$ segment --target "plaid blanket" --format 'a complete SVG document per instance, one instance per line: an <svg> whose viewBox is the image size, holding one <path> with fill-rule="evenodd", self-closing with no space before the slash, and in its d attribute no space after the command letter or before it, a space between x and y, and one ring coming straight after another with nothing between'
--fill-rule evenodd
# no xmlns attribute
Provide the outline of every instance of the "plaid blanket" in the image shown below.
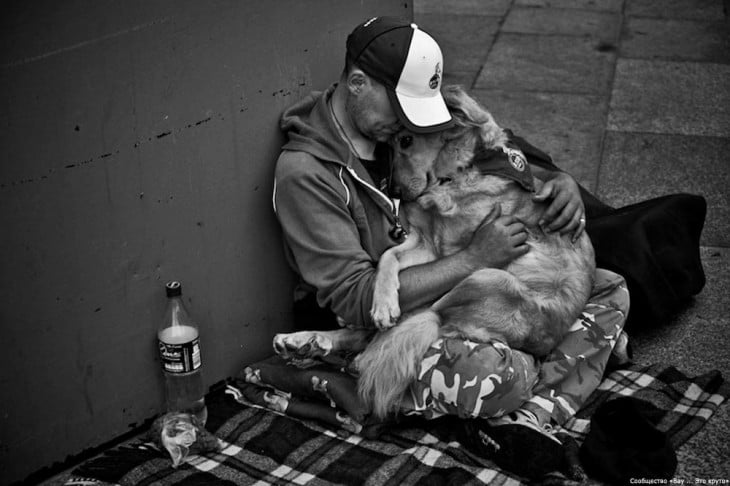
<svg viewBox="0 0 730 486"><path fill-rule="evenodd" d="M297 419L246 402L236 381L231 381L208 395L209 418L206 428L222 439L221 451L189 457L187 463L172 469L171 460L142 437L112 449L76 468L65 485L188 485L211 484L222 485L269 484L348 485L471 484L522 485L521 478L497 468L491 462L472 453L450 437L447 422L415 419L390 429L375 439L328 429L318 421ZM588 430L591 416L603 402L621 396L633 396L651 403L664 412L658 427L666 433L675 448L684 443L704 425L730 394L730 388L717 370L695 377L688 377L673 367L633 365L608 375L577 415L564 426L581 443Z"/></svg>

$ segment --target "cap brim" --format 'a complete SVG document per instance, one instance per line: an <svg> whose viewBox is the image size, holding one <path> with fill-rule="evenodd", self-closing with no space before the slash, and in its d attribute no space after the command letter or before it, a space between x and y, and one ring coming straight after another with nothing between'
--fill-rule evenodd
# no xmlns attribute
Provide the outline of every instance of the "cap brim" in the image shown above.
<svg viewBox="0 0 730 486"><path fill-rule="evenodd" d="M450 127L454 124L454 120L449 111L443 98L440 93L432 97L411 97L400 94L393 90L387 89L388 94L391 100L394 109L402 124L409 130L415 133L431 133L441 131Z"/></svg>

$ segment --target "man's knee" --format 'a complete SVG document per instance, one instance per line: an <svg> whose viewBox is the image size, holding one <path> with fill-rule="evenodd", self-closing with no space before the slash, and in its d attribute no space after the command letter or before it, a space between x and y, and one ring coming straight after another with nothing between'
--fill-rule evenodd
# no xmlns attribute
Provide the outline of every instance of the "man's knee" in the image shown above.
<svg viewBox="0 0 730 486"><path fill-rule="evenodd" d="M610 307L619 312L625 317L627 316L630 308L630 298L626 281L623 276L609 270L596 268L594 284L588 304L592 304Z"/></svg>
<svg viewBox="0 0 730 486"><path fill-rule="evenodd" d="M429 349L421 364L416 387L430 390L430 398L435 406L441 408L444 412L464 417L495 417L515 410L533 395L531 391L538 377L539 367L532 356L512 349L502 343L498 342L483 344L455 338L440 339Z"/></svg>

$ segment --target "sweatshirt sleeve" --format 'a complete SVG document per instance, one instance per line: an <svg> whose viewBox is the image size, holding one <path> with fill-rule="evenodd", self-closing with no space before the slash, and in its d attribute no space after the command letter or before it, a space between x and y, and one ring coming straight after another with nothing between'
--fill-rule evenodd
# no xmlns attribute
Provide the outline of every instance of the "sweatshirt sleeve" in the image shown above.
<svg viewBox="0 0 730 486"><path fill-rule="evenodd" d="M317 299L320 306L329 306L337 316L356 326L371 326L370 311L376 264L362 246L359 233L347 204L348 195L346 187L332 171L310 155L300 152L284 151L279 158L276 169L274 203L276 214L282 228L285 241L292 254L294 262L303 280L317 289Z"/></svg>

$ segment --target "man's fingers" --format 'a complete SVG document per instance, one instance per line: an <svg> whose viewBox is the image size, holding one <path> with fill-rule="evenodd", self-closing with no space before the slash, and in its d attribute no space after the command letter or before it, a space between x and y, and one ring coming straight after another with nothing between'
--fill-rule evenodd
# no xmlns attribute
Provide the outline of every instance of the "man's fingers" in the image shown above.
<svg viewBox="0 0 730 486"><path fill-rule="evenodd" d="M562 227L555 228L559 229L561 234L569 233L573 231L580 225L580 221L584 212L578 207L573 210L568 210L566 205L566 209L563 215L571 214L567 221Z"/></svg>
<svg viewBox="0 0 730 486"><path fill-rule="evenodd" d="M560 174L546 183L537 195L532 196L534 201L543 201L549 203L538 224L547 232L558 231L565 233L577 231L581 224L580 219L585 213L577 183L568 174Z"/></svg>
<svg viewBox="0 0 730 486"><path fill-rule="evenodd" d="M511 220L505 220L504 225L506 229L508 235L514 235L525 231L525 225L514 217L512 217Z"/></svg>
<svg viewBox="0 0 730 486"><path fill-rule="evenodd" d="M577 224L576 216L580 217L579 215L580 211L577 203L569 200L565 203L560 212L547 227L549 231L561 230L561 232L565 229L573 229L565 227L572 222L573 218Z"/></svg>
<svg viewBox="0 0 730 486"><path fill-rule="evenodd" d="M516 258L525 254L529 251L530 247L526 244L522 244L514 248L515 255L515 259Z"/></svg>
<svg viewBox="0 0 730 486"><path fill-rule="evenodd" d="M541 202L551 197L554 189L554 185L553 181L547 181L537 193L532 196L533 201Z"/></svg>
<svg viewBox="0 0 730 486"><path fill-rule="evenodd" d="M527 241L528 237L528 233L525 231L523 231L512 235L511 240L513 244L515 247L519 246L523 244Z"/></svg>
<svg viewBox="0 0 730 486"><path fill-rule="evenodd" d="M559 193L550 204L541 218L540 225L550 225L546 228L551 231L553 230L556 217L563 212L566 205L570 202L570 198L563 193Z"/></svg>
<svg viewBox="0 0 730 486"><path fill-rule="evenodd" d="M571 239L574 244L579 238L585 229L586 225L586 220L585 213L580 213L581 215L580 214L578 225Z"/></svg>

